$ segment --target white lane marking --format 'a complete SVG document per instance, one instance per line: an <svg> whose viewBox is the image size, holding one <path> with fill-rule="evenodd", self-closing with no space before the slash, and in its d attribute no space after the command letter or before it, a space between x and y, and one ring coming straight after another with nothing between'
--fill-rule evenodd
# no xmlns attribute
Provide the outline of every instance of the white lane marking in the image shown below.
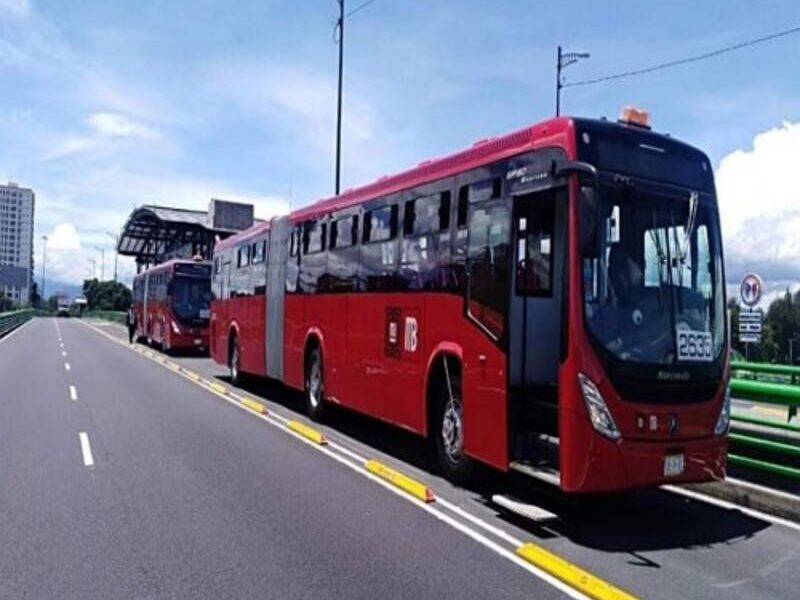
<svg viewBox="0 0 800 600"><path fill-rule="evenodd" d="M80 445L83 458L84 465L87 467L94 467L94 462L88 435L86 432L80 432L79 435Z"/></svg>
<svg viewBox="0 0 800 600"><path fill-rule="evenodd" d="M674 493L683 495L697 501L703 502L731 510L735 510L748 516L778 525L784 526L794 530L800 532L800 524L750 508L709 496L693 491L670 485L666 485L661 488Z"/></svg>
<svg viewBox="0 0 800 600"><path fill-rule="evenodd" d="M53 320L56 328L58 340L60 342L62 341L62 337L59 324L57 318Z"/></svg>
<svg viewBox="0 0 800 600"><path fill-rule="evenodd" d="M5 335L4 337L0 338L0 344L5 342L15 335L21 330L33 321L29 319L29 320L19 326L11 332Z"/></svg>
<svg viewBox="0 0 800 600"><path fill-rule="evenodd" d="M71 369L70 365L69 363L65 363L64 366L66 371L70 371Z"/></svg>
<svg viewBox="0 0 800 600"><path fill-rule="evenodd" d="M73 401L77 401L78 398L77 393L76 387L74 385L70 385L69 387L70 399Z"/></svg>
<svg viewBox="0 0 800 600"><path fill-rule="evenodd" d="M522 568L572 598L586 600L588 597L516 555L515 551L519 541L495 527L471 515L470 520L477 523L481 521L481 527L506 540L513 540L515 548L509 550L466 524L462 523L443 511L436 508L435 504L427 504L416 499L400 489L367 471L363 467L363 458L337 444L329 442L328 446L321 446L286 428L284 424L290 420L271 411L265 416L241 404L239 396L219 393L200 381L193 381L182 371L180 375L239 409L249 413L281 431L294 437L311 448L325 454L358 474L367 478L399 497L413 504L492 551ZM126 343L87 323L83 324L124 347L129 347ZM345 454L358 458L355 463L336 453L334 449L345 450ZM467 512L447 502L446 508L458 514ZM437 503L441 503L441 497L437 495Z"/></svg>
<svg viewBox="0 0 800 600"><path fill-rule="evenodd" d="M63 351L61 352L63 357L67 357L67 355L66 351L61 350Z"/></svg>

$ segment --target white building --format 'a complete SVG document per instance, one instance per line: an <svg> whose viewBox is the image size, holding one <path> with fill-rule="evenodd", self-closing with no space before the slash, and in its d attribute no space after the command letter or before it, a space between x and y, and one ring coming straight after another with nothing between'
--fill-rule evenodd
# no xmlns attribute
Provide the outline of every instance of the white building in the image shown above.
<svg viewBox="0 0 800 600"><path fill-rule="evenodd" d="M31 189L23 188L10 181L7 185L0 185L0 292L18 304L23 305L29 303L33 274L33 235L35 195Z"/></svg>

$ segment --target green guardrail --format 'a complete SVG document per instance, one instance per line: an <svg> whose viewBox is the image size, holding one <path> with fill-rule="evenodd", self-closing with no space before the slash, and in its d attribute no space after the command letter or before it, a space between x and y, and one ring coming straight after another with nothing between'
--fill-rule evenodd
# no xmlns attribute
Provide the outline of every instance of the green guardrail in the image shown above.
<svg viewBox="0 0 800 600"><path fill-rule="evenodd" d="M106 311L96 310L94 311L86 311L82 314L84 318L94 318L106 320L123 324L127 324L127 313L123 311Z"/></svg>
<svg viewBox="0 0 800 600"><path fill-rule="evenodd" d="M737 399L786 408L786 421L736 412L731 415L732 425L745 424L738 429L744 430L747 425L759 427L759 433L753 433L753 427L747 428L747 432L733 431L730 435L730 441L745 454L729 453L728 458L731 463L771 474L800 480L800 442L800 424L796 420L800 399L800 366L733 361L731 365L733 376L731 380L731 395ZM777 458L772 461L745 455L748 449Z"/></svg>
<svg viewBox="0 0 800 600"><path fill-rule="evenodd" d="M0 337L8 333L22 324L34 316L35 311L31 309L24 309L22 310L12 311L0 313Z"/></svg>

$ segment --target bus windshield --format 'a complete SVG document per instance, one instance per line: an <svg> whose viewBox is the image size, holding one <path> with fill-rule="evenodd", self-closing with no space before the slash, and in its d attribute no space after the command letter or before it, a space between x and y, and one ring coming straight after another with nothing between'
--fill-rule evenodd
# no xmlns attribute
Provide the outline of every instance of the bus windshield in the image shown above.
<svg viewBox="0 0 800 600"><path fill-rule="evenodd" d="M173 290L172 307L179 320L186 322L207 322L210 316L211 283L209 279L184 275L176 274L173 284Z"/></svg>
<svg viewBox="0 0 800 600"><path fill-rule="evenodd" d="M628 182L600 186L599 190L584 188L582 202L588 199L592 207L590 216L581 215L593 221L592 233L583 240L583 279L584 311L587 328L594 339L616 358L626 362L673 366L714 362L720 357L724 343L725 316L721 246L717 212L713 196L680 189L649 188Z"/></svg>

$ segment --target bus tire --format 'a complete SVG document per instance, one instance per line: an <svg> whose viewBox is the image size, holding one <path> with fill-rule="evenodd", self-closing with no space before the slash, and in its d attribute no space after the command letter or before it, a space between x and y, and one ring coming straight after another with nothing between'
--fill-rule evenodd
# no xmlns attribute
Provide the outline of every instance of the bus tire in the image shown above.
<svg viewBox="0 0 800 600"><path fill-rule="evenodd" d="M229 371L231 383L235 386L239 386L242 382L241 361L241 352L237 336L233 334L229 343Z"/></svg>
<svg viewBox="0 0 800 600"><path fill-rule="evenodd" d="M324 394L324 372L322 358L322 352L318 346L314 346L309 353L306 363L305 392L306 409L309 416L312 420L319 422L323 420L325 411Z"/></svg>
<svg viewBox="0 0 800 600"><path fill-rule="evenodd" d="M446 478L456 484L467 484L471 478L474 467L474 460L464 454L463 412L461 382L461 375L452 368L452 361L447 364L451 368L449 388L447 383L446 372L434 391L435 415L433 434L439 464Z"/></svg>

